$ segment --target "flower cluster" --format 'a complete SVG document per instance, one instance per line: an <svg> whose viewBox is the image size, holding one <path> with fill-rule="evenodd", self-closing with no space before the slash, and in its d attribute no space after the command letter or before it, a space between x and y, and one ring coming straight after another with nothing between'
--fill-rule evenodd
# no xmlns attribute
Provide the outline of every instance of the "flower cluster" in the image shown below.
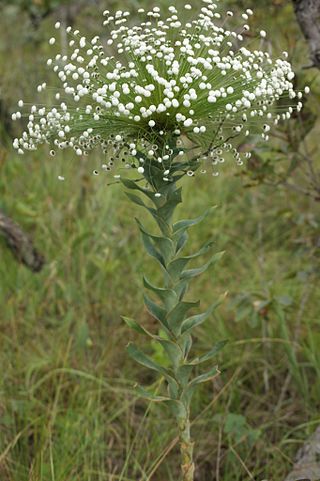
<svg viewBox="0 0 320 481"><path fill-rule="evenodd" d="M197 151L197 161L207 160L212 167L224 161L224 152L231 151L238 163L242 163L242 155L249 157L250 153L240 154L231 142L234 137L260 133L267 141L272 125L290 117L293 111L302 109L302 92L295 92L293 85L294 74L285 51L282 57L273 61L268 53L263 50L245 47L246 35L250 28L249 19L253 12L249 8L243 13L239 31L227 29L228 19L234 15L231 11L220 14L217 1L203 0L204 4L193 20L183 22L182 18L190 16L191 5L185 5L186 15L171 6L166 17L162 16L157 6L147 13L142 8L137 11L145 18L139 25L131 26L129 11L118 11L113 15L106 9L103 24L109 32L107 37L88 39L70 27L66 28L69 39L70 55L57 54L47 61L62 82L62 89L55 94L55 106L51 108L32 106L28 118L27 129L20 139L15 139L13 144L20 154L27 150L35 150L40 143L52 144L51 156L59 149L72 148L78 156L84 155L99 146L107 157L101 169L110 170L117 159L123 160L125 167L135 167L143 175L146 161L162 164L164 176L169 178L172 162L190 150ZM287 100L287 107L277 108L277 101L284 96ZM266 34L262 29L258 43L263 44ZM21 119L21 112L15 112L12 119ZM38 93L47 88L44 83L38 86ZM53 36L48 43L53 46L57 41ZM193 175L196 168L194 163L188 175ZM55 29L62 28L58 21ZM18 102L19 107L23 107L23 101Z"/></svg>

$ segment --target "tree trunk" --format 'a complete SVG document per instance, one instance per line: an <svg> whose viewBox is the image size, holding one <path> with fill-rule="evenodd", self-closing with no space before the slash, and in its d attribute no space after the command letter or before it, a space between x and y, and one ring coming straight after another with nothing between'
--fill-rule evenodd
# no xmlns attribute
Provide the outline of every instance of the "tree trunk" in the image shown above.
<svg viewBox="0 0 320 481"><path fill-rule="evenodd" d="M320 24L319 20L320 14L320 0L292 0L296 16L301 29L309 45L310 55L311 60L312 64L310 67L315 67L320 68Z"/></svg>

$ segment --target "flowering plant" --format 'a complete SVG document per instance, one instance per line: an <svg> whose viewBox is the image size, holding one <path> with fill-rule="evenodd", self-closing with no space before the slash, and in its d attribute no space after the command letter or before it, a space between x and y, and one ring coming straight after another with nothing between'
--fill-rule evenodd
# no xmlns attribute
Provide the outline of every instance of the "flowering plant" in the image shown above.
<svg viewBox="0 0 320 481"><path fill-rule="evenodd" d="M236 32L226 27L233 12L219 13L218 1L204 0L194 20L183 21L176 7L171 6L167 17L163 18L157 6L147 13L142 8L137 12L145 17L139 25L132 25L129 12L119 11L112 15L106 9L103 23L109 30L108 37L88 39L70 27L66 27L71 51L69 55L57 54L47 61L62 82L62 88L54 94L56 105L50 108L33 106L28 116L27 129L13 144L20 154L37 148L42 143L51 144L50 154L54 156L57 149L73 149L78 156L86 155L95 148L101 149L104 158L100 169L106 172L116 169L113 175L123 184L131 201L147 210L157 224L159 233L152 234L138 221L145 249L159 264L163 273L163 286L157 287L144 277L144 287L154 297L144 296L146 308L160 324L160 332L152 333L130 318L124 317L125 322L134 330L160 344L168 357L170 367L160 365L132 344L128 346L129 355L144 366L159 373L166 380L166 393L154 394L138 386L137 393L150 400L165 403L171 408L179 429L182 460L181 467L183 481L192 481L194 477L193 444L190 434L190 408L192 395L196 386L217 376L219 372L215 365L202 374L193 375L195 367L212 360L226 343L221 340L207 353L199 357L190 357L193 330L207 319L220 302L216 301L206 312L188 317L189 312L200 304L184 300L190 280L204 272L221 257L221 253L213 255L203 266L187 269L188 263L212 250L212 242L208 242L194 255L181 255L188 239L188 229L203 220L212 210L193 220L172 221L175 209L182 199L179 181L183 176L194 176L196 172L218 174L217 166L225 160L226 153L230 152L239 165L250 156L250 152L240 154L234 145L234 141L253 134L259 134L268 141L271 128L283 119L289 119L294 111L302 108L302 92L296 92L292 83L294 75L285 51L280 59L272 60L268 53L253 45L245 46L252 9L243 13L241 27ZM266 33L260 30L258 42L263 44ZM123 174L127 169L136 172L138 177ZM21 118L21 111L13 113L13 119ZM47 87L45 83L38 86L39 93ZM188 11L193 8L188 4L183 7ZM49 42L53 46L56 41L53 36ZM58 21L54 27L62 28Z"/></svg>

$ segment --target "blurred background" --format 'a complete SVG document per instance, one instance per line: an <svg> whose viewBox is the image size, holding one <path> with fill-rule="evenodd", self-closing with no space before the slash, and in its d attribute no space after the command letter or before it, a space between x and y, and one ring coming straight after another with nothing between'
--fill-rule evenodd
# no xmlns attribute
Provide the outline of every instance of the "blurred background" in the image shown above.
<svg viewBox="0 0 320 481"><path fill-rule="evenodd" d="M121 321L120 315L129 315L150 326L152 321L142 307L142 270L156 281L153 263L145 258L133 217L140 213L128 203L120 186L110 184L106 175L92 176L93 168L100 171L101 159L96 155L80 159L68 151L51 158L47 148L18 157L11 146L13 138L20 133L24 125L10 120L20 98L32 103L37 102L36 86L43 81L56 84L46 64L55 22L76 26L85 34L105 36L100 15L104 9L128 9L134 14L138 8L155 6L151 1L119 0L13 0L0 2L0 398L0 481L177 481L179 474L179 456L175 428L165 407L149 406L134 395L131 384L137 380L146 384L157 382L127 357L124 347L135 336ZM217 251L227 250L222 262L193 287L192 297L200 296L205 306L223 292L229 292L219 311L198 330L194 349L200 353L222 338L230 341L218 358L222 376L196 394L193 406L193 435L197 442L197 481L283 480L292 468L294 455L320 423L320 305L319 272L320 220L319 109L320 77L318 68L310 68L309 47L300 30L291 0L224 0L221 6L241 12L243 8L254 8L252 31L267 30L266 49L276 56L286 49L297 73L296 86L310 85L312 92L301 115L278 127L267 146L250 139L255 153L245 167L236 166L231 159L225 163L218 177L200 176L184 181L184 202L178 214L183 217L197 217L209 204L218 206L211 218L192 234L193 247L214 236ZM164 354L152 345L150 354L160 360ZM58 42L66 52L68 43L62 32ZM171 2L160 0L156 4L166 8Z"/></svg>

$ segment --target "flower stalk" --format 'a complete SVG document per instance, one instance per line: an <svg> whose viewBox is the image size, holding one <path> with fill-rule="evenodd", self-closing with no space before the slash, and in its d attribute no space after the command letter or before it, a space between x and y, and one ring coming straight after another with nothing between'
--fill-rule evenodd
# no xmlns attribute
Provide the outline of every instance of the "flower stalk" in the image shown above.
<svg viewBox="0 0 320 481"><path fill-rule="evenodd" d="M166 355L166 363L160 365L141 351L133 344L129 344L128 349L129 355L139 363L159 373L166 380L167 390L163 395L156 395L140 387L136 388L139 395L152 401L166 403L175 417L180 440L182 481L193 481L195 468L193 457L193 445L190 432L190 408L192 396L197 385L210 380L219 374L216 364L203 374L195 373L199 365L213 359L224 345L224 341L217 343L209 353L197 358L191 358L192 336L193 330L203 323L220 303L221 299L213 303L206 312L189 316L189 312L200 306L198 302L184 300L191 280L197 277L218 261L223 253L214 254L202 267L187 268L190 262L212 251L213 241L206 242L199 251L191 255L185 255L183 252L187 243L189 228L204 220L211 210L196 219L173 222L173 216L178 205L182 202L181 189L176 182L184 175L182 163L169 181L164 181L162 168L145 158L145 173L150 186L152 181L153 189L141 187L139 181L123 179L130 200L146 209L157 223L160 233L154 234L149 233L141 222L137 220L144 246L148 254L155 259L160 266L163 276L163 286L157 287L144 276L144 286L146 290L144 301L149 314L159 323L158 332L154 334L145 329L140 323L125 317L127 324L141 334L148 336L161 345ZM168 161L177 166L178 162L172 162L176 152L172 140L171 157ZM155 197L154 192L161 192L161 197ZM142 197L147 197L149 202L145 203ZM131 192L138 191L140 196Z"/></svg>

